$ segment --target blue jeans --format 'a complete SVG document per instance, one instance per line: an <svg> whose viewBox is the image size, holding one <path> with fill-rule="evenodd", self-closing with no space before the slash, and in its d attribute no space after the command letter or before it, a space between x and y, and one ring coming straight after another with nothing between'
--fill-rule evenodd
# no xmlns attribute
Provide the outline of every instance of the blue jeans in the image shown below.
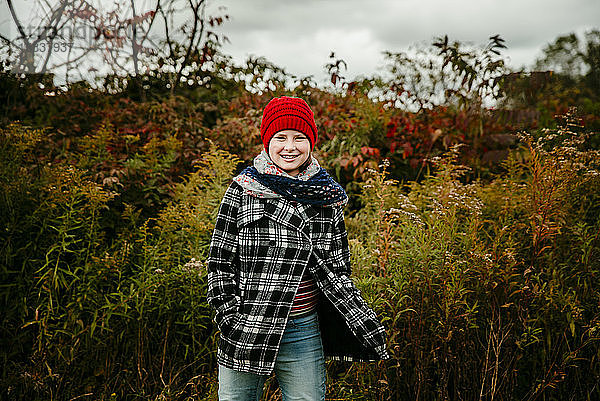
<svg viewBox="0 0 600 401"><path fill-rule="evenodd" d="M275 365L275 374L281 390L283 401L319 401L325 399L325 391L326 371L317 314L316 313L298 318L289 318L281 342ZM220 401L259 401L263 391L263 386L268 376L236 371L219 365L219 388L218 393Z"/></svg>

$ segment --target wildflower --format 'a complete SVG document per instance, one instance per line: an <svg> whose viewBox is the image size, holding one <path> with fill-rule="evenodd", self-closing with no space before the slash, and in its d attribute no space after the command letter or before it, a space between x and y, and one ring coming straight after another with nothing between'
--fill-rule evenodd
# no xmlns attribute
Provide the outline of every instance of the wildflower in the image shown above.
<svg viewBox="0 0 600 401"><path fill-rule="evenodd" d="M181 269L183 271L189 273L197 272L199 276L202 276L205 270L205 262L191 257L190 261L185 264Z"/></svg>
<svg viewBox="0 0 600 401"><path fill-rule="evenodd" d="M420 217L414 213L402 210L401 209L401 213L405 216L413 223L419 226L424 226L424 224Z"/></svg>

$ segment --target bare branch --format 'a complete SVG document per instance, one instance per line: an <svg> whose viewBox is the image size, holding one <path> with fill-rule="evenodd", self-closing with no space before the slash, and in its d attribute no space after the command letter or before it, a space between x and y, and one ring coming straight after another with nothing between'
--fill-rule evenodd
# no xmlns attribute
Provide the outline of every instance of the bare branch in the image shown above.
<svg viewBox="0 0 600 401"><path fill-rule="evenodd" d="M189 5L193 12L193 26L192 31L189 37L189 41L183 61L182 61L178 70L176 73L176 77L175 81L177 85L178 84L182 74L183 69L187 66L189 58L191 54L192 50L195 46L195 40L197 32L199 22L202 18L203 11L205 7L205 0L202 0L198 3L194 4L193 0L188 0ZM202 11L198 11L202 8Z"/></svg>
<svg viewBox="0 0 600 401"><path fill-rule="evenodd" d="M39 35L37 40L34 43L34 45L39 41L43 39L49 27L52 22L56 21L51 32L49 36L48 47L48 51L44 62L42 67L40 71L42 74L46 73L47 65L49 60L52 53L54 40L57 34L58 30L58 25L60 24L60 20L66 7L67 3L66 0L59 9L53 12L51 20L43 34Z"/></svg>
<svg viewBox="0 0 600 401"><path fill-rule="evenodd" d="M21 36L25 42L26 46L30 45L29 44L28 38L17 16L12 3L12 0L6 0L8 4L11 15L14 21Z"/></svg>
<svg viewBox="0 0 600 401"><path fill-rule="evenodd" d="M12 41L1 34L0 35L0 40L1 40L5 41L7 45L11 46L13 44Z"/></svg>
<svg viewBox="0 0 600 401"><path fill-rule="evenodd" d="M202 8L200 19L200 28L198 36L196 42L194 46L196 49L200 47L200 42L202 39L204 35L205 27L205 4Z"/></svg>
<svg viewBox="0 0 600 401"><path fill-rule="evenodd" d="M148 39L154 46L155 44L158 49L158 45L153 42L153 41L149 39L149 33L151 32L152 28L153 25L156 18L157 17L161 2L162 1L158 0L157 3L156 7L152 13L152 15L148 28L144 33L144 35L140 38L139 42L140 48L144 48L144 44Z"/></svg>
<svg viewBox="0 0 600 401"><path fill-rule="evenodd" d="M49 21L45 26L43 31L39 33L38 37L36 39L32 44L34 45L38 43L38 42L47 38L48 31L52 31L48 37L52 40L56 35L58 31L57 27L59 24L64 11L68 3L67 1L63 1L58 8L51 11L51 15Z"/></svg>
<svg viewBox="0 0 600 401"><path fill-rule="evenodd" d="M164 21L165 27L165 31L166 39L169 49L169 57L172 58L174 57L174 51L172 42L170 37L169 28L169 24L166 13L164 9L160 4L159 2L160 11Z"/></svg>
<svg viewBox="0 0 600 401"><path fill-rule="evenodd" d="M98 49L99 48L87 47L82 47L78 49L85 49L85 51L84 52L73 59L69 61L67 61L53 65L53 68L60 68L64 66L68 66L68 63L74 63L81 60L87 56L93 51Z"/></svg>
<svg viewBox="0 0 600 401"><path fill-rule="evenodd" d="M139 74L138 65L137 33L135 4L135 0L131 0L132 14L132 45L133 57L134 71L136 78Z"/></svg>

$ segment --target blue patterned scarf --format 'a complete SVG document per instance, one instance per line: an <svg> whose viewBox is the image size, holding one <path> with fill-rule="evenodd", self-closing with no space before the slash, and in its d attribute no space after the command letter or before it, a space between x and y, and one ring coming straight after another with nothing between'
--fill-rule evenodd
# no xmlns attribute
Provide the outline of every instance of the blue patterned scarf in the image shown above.
<svg viewBox="0 0 600 401"><path fill-rule="evenodd" d="M254 160L254 165L243 170L234 180L254 196L267 198L280 197L301 203L322 206L334 206L346 204L348 199L343 188L321 167L315 159L311 157L311 161L308 167L296 177L290 176L273 163L264 151Z"/></svg>

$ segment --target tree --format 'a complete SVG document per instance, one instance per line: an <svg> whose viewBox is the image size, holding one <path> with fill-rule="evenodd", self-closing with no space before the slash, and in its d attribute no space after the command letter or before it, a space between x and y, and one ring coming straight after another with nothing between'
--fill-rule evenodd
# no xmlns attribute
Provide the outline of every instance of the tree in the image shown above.
<svg viewBox="0 0 600 401"><path fill-rule="evenodd" d="M383 87L382 98L391 100L395 105L413 110L420 110L424 108L430 108L445 104L454 104L461 108L474 104L480 105L499 96L499 80L507 71L500 51L505 48L504 41L498 34L489 38L489 42L483 47L470 46L456 41L450 42L447 36L436 38L432 45L427 47L418 47L407 52L383 52L387 62L386 68L391 75L390 79L383 79L381 83Z"/></svg>
<svg viewBox="0 0 600 401"><path fill-rule="evenodd" d="M212 28L221 24L227 19L228 15L206 16L207 0L117 0L109 5L98 0L63 0L49 1L37 0L31 8L40 14L26 27L12 0L7 0L11 18L18 34L13 38L0 36L0 52L7 61L11 72L19 76L63 72L66 82L77 80L91 80L100 75L112 74L116 76L144 74L153 69L164 68L164 72L171 74L173 82L177 83L191 66L199 68L198 64L210 59L215 47L226 38L215 33Z"/></svg>
<svg viewBox="0 0 600 401"><path fill-rule="evenodd" d="M558 37L554 42L548 44L543 50L543 55L536 62L534 66L535 70L550 70L561 77L565 84L576 85L582 85L590 89L592 93L600 94L600 30L592 30L585 33L582 38L574 33Z"/></svg>

